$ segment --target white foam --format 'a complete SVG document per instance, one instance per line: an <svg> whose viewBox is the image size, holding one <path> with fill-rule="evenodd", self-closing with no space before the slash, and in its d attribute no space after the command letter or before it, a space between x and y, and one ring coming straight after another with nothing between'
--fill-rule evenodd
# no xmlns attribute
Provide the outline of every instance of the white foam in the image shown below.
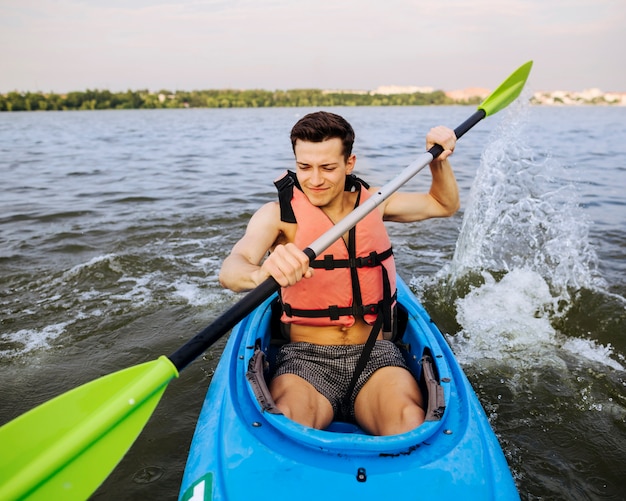
<svg viewBox="0 0 626 501"><path fill-rule="evenodd" d="M73 321L69 321L46 326L42 329L24 329L11 333L6 333L0 334L0 341L6 343L15 344L16 348L4 350L0 350L0 357L11 357L20 354L24 354L36 350L50 348L50 342L56 339L64 333L67 326L73 323Z"/></svg>
<svg viewBox="0 0 626 501"><path fill-rule="evenodd" d="M614 354L612 345L610 343L606 346L597 343L593 340L577 338L569 338L564 343L562 347L566 350L577 356L581 356L587 359L587 360L608 366L616 370L625 370L623 365L611 358Z"/></svg>
<svg viewBox="0 0 626 501"><path fill-rule="evenodd" d="M173 294L178 297L183 298L189 305L197 307L209 306L219 301L223 301L223 294L216 294L214 290L207 288L207 280L203 279L199 282L194 282L193 279L188 278L184 279L180 279L171 284L171 288L173 288Z"/></svg>
<svg viewBox="0 0 626 501"><path fill-rule="evenodd" d="M533 271L519 269L508 273L498 282L488 273L482 272L486 284L472 289L465 297L456 300L457 322L462 326L462 330L454 340L455 352L462 363L469 363L477 359L485 359L524 358L541 350L542 346L554 344L555 331L550 322L549 314L552 309L553 300L546 282L540 275Z"/></svg>
<svg viewBox="0 0 626 501"><path fill-rule="evenodd" d="M172 284L172 286L174 295L183 298L186 302L192 306L204 306L210 303L207 296L210 296L197 284L178 280Z"/></svg>
<svg viewBox="0 0 626 501"><path fill-rule="evenodd" d="M498 282L488 273L482 272L486 284L473 288L465 297L456 299L457 321L462 327L461 331L449 340L458 359L462 364L485 363L490 360L502 362L520 369L528 369L544 366L560 367L565 370L572 360L562 355L562 349L575 356L574 360L581 358L617 370L624 370L624 366L614 359L615 354L610 344L605 346L593 340L567 337L556 331L551 322L555 315L558 299L553 296L546 282L536 271L517 269L507 274Z"/></svg>
<svg viewBox="0 0 626 501"><path fill-rule="evenodd" d="M109 297L114 300L118 300L131 302L134 307L139 307L151 302L153 298L153 294L150 285L158 277L160 277L160 273L156 272L140 277L124 277L118 280L118 282L123 284L128 283L134 284L128 291L122 294L113 294Z"/></svg>

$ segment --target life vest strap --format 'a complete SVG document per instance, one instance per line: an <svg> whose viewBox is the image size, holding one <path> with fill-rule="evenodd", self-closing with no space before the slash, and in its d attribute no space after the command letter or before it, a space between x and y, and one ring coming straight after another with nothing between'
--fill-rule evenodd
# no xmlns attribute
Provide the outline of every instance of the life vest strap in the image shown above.
<svg viewBox="0 0 626 501"><path fill-rule="evenodd" d="M390 248L380 253L373 251L367 256L348 259L335 259L331 254L324 255L321 259L317 259L310 263L311 268L330 270L340 268L357 268L381 266L384 261L393 255L393 250Z"/></svg>
<svg viewBox="0 0 626 501"><path fill-rule="evenodd" d="M274 183L278 191L279 204L280 206L281 220L288 223L297 223L295 214L291 205L291 201L293 194L293 190L294 186L299 187L295 174L288 170L282 177L274 181Z"/></svg>
<svg viewBox="0 0 626 501"><path fill-rule="evenodd" d="M297 223L296 217L291 205L291 201L293 197L293 188L296 187L302 191L296 175L293 171L287 170L281 177L274 181L274 185L277 187L281 216L281 221L289 223ZM359 184L368 190L370 185L353 174L346 176L344 191L354 191L359 189Z"/></svg>
<svg viewBox="0 0 626 501"><path fill-rule="evenodd" d="M338 320L342 316L354 316L360 318L366 315L373 315L377 313L386 306L389 308L391 303L395 302L397 295L397 290L389 302L384 300L377 303L365 305L356 305L345 307L340 307L336 305L332 305L324 309L303 309L293 308L289 303L282 303L283 312L289 317L296 316L306 318L329 318L334 321Z"/></svg>

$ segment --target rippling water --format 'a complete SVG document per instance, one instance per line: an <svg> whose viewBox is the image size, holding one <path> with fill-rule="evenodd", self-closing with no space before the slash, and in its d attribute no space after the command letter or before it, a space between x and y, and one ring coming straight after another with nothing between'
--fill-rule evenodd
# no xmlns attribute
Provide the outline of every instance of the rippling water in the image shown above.
<svg viewBox="0 0 626 501"><path fill-rule="evenodd" d="M455 217L409 225L389 224L401 275L410 282L444 332L471 380L502 443L523 499L618 499L623 496L626 461L626 305L625 264L626 108L530 108L518 104L478 125L459 142L453 161L461 189L462 209ZM3 177L0 209L0 424L65 391L114 371L173 352L239 297L218 287L217 274L221 261L244 230L249 217L258 206L275 197L271 181L292 162L288 132L295 121L310 109L272 109L119 111L0 114L0 171ZM146 429L93 499L173 499L177 492L200 405L226 339L222 340L172 382ZM388 181L422 151L426 129L440 123L455 127L474 111L467 107L339 108L355 127L358 174L376 185ZM412 189L427 189L430 177L424 172L409 183Z"/></svg>

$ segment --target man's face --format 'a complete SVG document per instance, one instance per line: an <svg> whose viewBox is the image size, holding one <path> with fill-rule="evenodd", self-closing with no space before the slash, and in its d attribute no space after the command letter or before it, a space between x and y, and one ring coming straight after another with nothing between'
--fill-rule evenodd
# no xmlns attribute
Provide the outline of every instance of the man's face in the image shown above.
<svg viewBox="0 0 626 501"><path fill-rule="evenodd" d="M324 207L332 205L343 196L346 175L352 172L355 161L355 156L351 155L347 162L344 158L342 141L338 138L333 138L320 142L313 142L297 140L295 145L296 169L297 178L305 194L313 205L320 207Z"/></svg>

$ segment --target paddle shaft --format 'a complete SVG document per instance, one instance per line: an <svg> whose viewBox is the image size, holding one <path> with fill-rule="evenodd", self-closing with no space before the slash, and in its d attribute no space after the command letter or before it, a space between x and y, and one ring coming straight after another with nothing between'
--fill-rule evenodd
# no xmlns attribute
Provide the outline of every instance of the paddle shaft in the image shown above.
<svg viewBox="0 0 626 501"><path fill-rule="evenodd" d="M199 356L249 314L262 302L274 293L279 290L280 286L272 276L248 293L238 302L223 313L209 325L169 357L179 372ZM403 185L407 182L444 151L442 145L435 145L409 165L395 178L382 187L362 204L357 207L344 218L303 250L311 262ZM479 109L454 130L457 139L461 137L487 115L484 110Z"/></svg>

